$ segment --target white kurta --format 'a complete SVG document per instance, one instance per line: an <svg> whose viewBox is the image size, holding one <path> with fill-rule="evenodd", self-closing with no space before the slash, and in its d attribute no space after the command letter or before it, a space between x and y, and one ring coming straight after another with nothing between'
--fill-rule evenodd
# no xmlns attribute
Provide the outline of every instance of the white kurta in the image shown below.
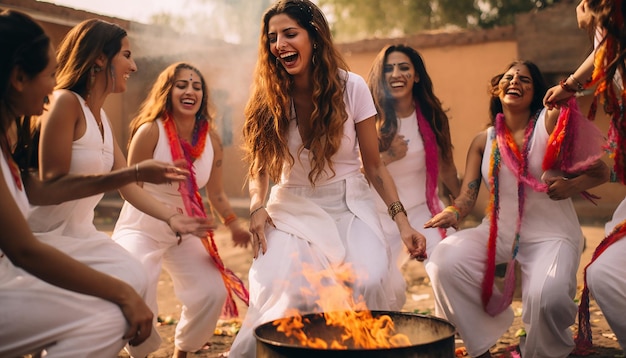
<svg viewBox="0 0 626 358"><path fill-rule="evenodd" d="M149 275L147 297L147 302L156 316L158 315L157 294L157 287L162 266L167 270L172 279L176 296L183 304L180 320L176 327L175 344L182 351L192 352L201 349L203 345L211 339L226 298L226 290L220 273L198 238L192 235L185 235L180 245L175 234L167 224L140 211L125 201L111 238L128 250L143 263ZM177 184L157 184L144 183L144 189L165 205L184 212L184 206ZM208 134L204 151L193 163L193 168L199 188L205 187L210 177L214 155L211 140ZM173 162L169 144L163 123L159 118L157 122L159 130L159 138L152 158L166 162Z"/></svg>
<svg viewBox="0 0 626 358"><path fill-rule="evenodd" d="M309 269L316 272L334 270L344 265L350 265L356 275L352 295L356 300L364 301L369 309L378 310L396 309L394 284L401 275L399 271L390 261L390 252L382 233L375 209L375 204L367 183L361 172L355 124L374 115L375 111L370 93L363 79L351 73L344 96L349 117L345 124L341 147L333 159L336 176L327 175L313 187L308 181L307 176L310 170L307 150L300 151L302 143L295 118L290 122L289 145L290 151L295 159L294 167L285 166L281 182L272 188L267 207L268 212L277 228L266 227L267 251L254 260L249 272L250 292L250 306L241 329L232 345L230 357L255 357L256 341L252 331L260 324L292 314L290 310L294 309L303 314L322 311L317 302L319 292L306 278L303 272ZM351 306L345 301L334 302L336 309L345 309ZM337 284L336 278L328 280Z"/></svg>
<svg viewBox="0 0 626 358"><path fill-rule="evenodd" d="M62 289L47 283L14 266L7 257L0 252L0 300L2 307L0 311L0 357L16 357L46 349L48 358L83 357L115 357L127 342L121 338L127 327L126 321L118 306L108 301ZM29 205L25 193L17 187L4 156L0 154L1 179L7 185L24 216L28 215Z"/></svg>
<svg viewBox="0 0 626 358"><path fill-rule="evenodd" d="M576 290L576 276L583 240L582 232L571 200L552 201L547 194L534 191L526 185L526 195L519 250L517 260L521 268L523 314L522 318L527 334L525 341L520 344L523 357L566 357L574 347L570 326L574 323L577 308L573 300ZM430 260L426 266L435 293L437 314L451 321L457 328L471 356L477 356L486 352L511 325L514 312L509 308L493 318L483 310L481 298L489 233L488 215L477 227L456 232L437 245ZM500 173L500 210L498 228L496 263L504 263L510 260L518 212L517 179L503 163ZM536 179L541 177L541 167L549 135L545 128L545 109L538 118L529 154L529 171ZM482 162L482 179L488 184L491 149L494 132L493 127L488 130L488 137Z"/></svg>
<svg viewBox="0 0 626 358"><path fill-rule="evenodd" d="M53 205L34 207L28 221L31 228L38 239L64 252L75 259L95 269L121 279L131 285L145 299L147 283L146 273L141 263L122 247L114 242L106 233L98 231L93 222L95 208L104 194L100 194L89 197ZM114 150L112 133L109 122L103 110L101 116L104 132L104 140L101 135L96 120L82 98L76 94L85 116L86 128L84 135L72 143L72 153L69 174L96 174L107 173L112 169ZM133 356L143 357L160 347L160 338L155 328L152 335L141 345L127 348Z"/></svg>

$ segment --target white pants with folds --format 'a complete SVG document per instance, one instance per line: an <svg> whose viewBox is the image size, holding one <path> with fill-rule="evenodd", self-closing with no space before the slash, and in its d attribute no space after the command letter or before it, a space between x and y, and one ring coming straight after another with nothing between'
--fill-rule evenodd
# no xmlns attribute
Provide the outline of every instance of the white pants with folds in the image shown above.
<svg viewBox="0 0 626 358"><path fill-rule="evenodd" d="M0 261L0 300L2 307L0 311L0 357L16 357L46 349L48 358L85 357L116 357L128 341L121 339L127 328L126 321L119 307L113 303L91 296L76 293L48 284L13 266L5 256Z"/></svg>
<svg viewBox="0 0 626 358"><path fill-rule="evenodd" d="M242 326L231 348L230 357L256 357L256 340L252 332L260 324L293 314L293 310L303 314L323 311L317 300L322 298L314 285L308 281L303 272L309 270L316 272L334 272L338 268L350 266L355 274L352 297L358 301L364 301L368 308L374 310L390 310L395 304L396 291L392 286L399 281L400 272L391 262L391 255L382 234L366 182L356 182L350 180L313 188L287 188L274 186L267 208L277 228L268 226L266 230L267 252L254 260L249 272L250 292L250 306ZM351 308L351 298L333 301L334 310ZM328 285L341 285L341 278L332 276L324 282Z"/></svg>
<svg viewBox="0 0 626 358"><path fill-rule="evenodd" d="M574 324L577 308L573 300L576 290L576 273L580 257L580 249L565 241L547 239L541 242L521 243L517 259L521 268L523 310L522 318L528 335L521 346L523 358L556 357L567 357L574 346L570 325ZM482 287L487 253L488 227L483 226L462 230L446 238L436 247L430 260L426 265L426 269L431 279L436 301L436 314L454 323L471 357L478 356L490 349L510 326L513 320L513 310L509 308L493 318L484 311L481 299ZM511 257L511 245L498 242L496 263L506 263Z"/></svg>
<svg viewBox="0 0 626 358"><path fill-rule="evenodd" d="M626 265L624 264L626 255L626 236L608 247L587 269L587 283L592 296L600 307L610 326L617 338L622 349L626 351L626 320L624 320L624 313L626 310ZM626 218L626 198L620 204L616 210L611 221L605 226L605 234L609 235L615 227L619 223Z"/></svg>

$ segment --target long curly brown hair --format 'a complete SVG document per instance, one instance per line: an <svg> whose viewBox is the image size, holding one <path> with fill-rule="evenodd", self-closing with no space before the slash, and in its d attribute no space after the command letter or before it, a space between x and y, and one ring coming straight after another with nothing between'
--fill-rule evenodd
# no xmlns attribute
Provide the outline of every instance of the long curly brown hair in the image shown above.
<svg viewBox="0 0 626 358"><path fill-rule="evenodd" d="M331 159L338 150L343 132L343 124L348 118L343 97L346 79L340 75L349 69L347 64L333 44L330 29L324 15L316 5L307 0L280 0L268 9L263 16L252 94L246 106L243 130L243 142L244 158L249 165L249 176L254 177L261 171L265 171L273 181L278 182L284 165L294 165L294 159L289 152L287 144L287 135L291 113L291 100L290 95L293 85L293 79L277 61L276 57L271 53L268 35L269 20L277 14L285 14L294 20L308 32L313 50L312 77L313 93L312 100L314 107L311 117L311 128L315 129L311 137L305 140L309 149L312 168L308 176L310 182L314 184L324 172L326 165L334 172Z"/></svg>
<svg viewBox="0 0 626 358"><path fill-rule="evenodd" d="M384 67L388 56L393 52L401 52L409 58L416 72L416 77L420 79L418 83L414 83L412 93L415 103L418 103L424 117L435 134L441 158L446 161L452 161L452 145L448 117L438 97L434 94L432 81L426 70L422 57L415 49L409 46L399 44L387 46L380 51L373 63L368 76L368 85L373 95L378 114L376 119L379 141L379 151L388 150L398 130L398 121L394 105L394 101L388 88L384 74Z"/></svg>
<svg viewBox="0 0 626 358"><path fill-rule="evenodd" d="M142 103L137 115L131 122L129 127L131 132L130 139L132 138L140 126L145 123L154 121L158 118L163 118L164 114L172 111L171 94L173 88L175 84L177 74L182 69L188 69L194 71L200 77L203 91L203 96L201 104L196 116L198 118L207 120L212 131L214 124L212 112L213 110L212 104L209 100L209 93L208 86L202 73L194 66L185 62L178 62L170 65L159 74L152 87L148 95Z"/></svg>

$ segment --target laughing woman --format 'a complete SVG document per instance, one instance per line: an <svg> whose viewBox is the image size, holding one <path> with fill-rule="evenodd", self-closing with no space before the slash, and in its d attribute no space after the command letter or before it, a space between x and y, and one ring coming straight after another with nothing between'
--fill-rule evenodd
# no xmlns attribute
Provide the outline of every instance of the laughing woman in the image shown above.
<svg viewBox="0 0 626 358"><path fill-rule="evenodd" d="M349 308L351 301L362 301L368 308L378 310L399 309L393 285L401 274L391 260L390 252L381 230L366 176L384 200L406 246L413 257L424 257L426 241L409 223L392 179L379 157L374 116L376 112L371 95L363 78L351 73L332 42L329 26L321 10L312 2L305 0L281 0L269 8L263 17L256 74L256 83L246 109L244 128L245 157L249 164L251 207L250 230L253 234L254 261L250 269L250 306L242 327L233 344L231 355L235 357L255 357L255 343L252 330L260 323L285 316L295 309L302 313L318 312L324 309L317 301L319 293L305 272L328 273L326 284L342 286L341 270L350 270L353 291L334 304L334 309ZM275 184L266 204L270 178ZM361 172L361 156L365 175Z"/></svg>
<svg viewBox="0 0 626 358"><path fill-rule="evenodd" d="M96 19L81 22L70 30L60 45L57 55L57 85L52 97L49 109L40 119L39 165L40 177L45 182L53 182L75 176L100 176L126 167L126 160L115 140L108 120L102 106L108 94L125 92L127 79L136 69L126 31L117 25ZM93 222L95 208L103 195L99 194L54 205L39 206L34 208L28 221L31 228L38 238L93 268L119 278L128 283L144 296L146 292L146 274L140 263L126 250L114 242L106 233L98 231ZM134 166L132 181L119 178L107 181L109 187L118 188L122 196L147 213L167 223L175 232L186 233L206 230L210 228L205 219L191 218L161 204L134 183L153 177L155 168L142 163ZM143 344L129 348L133 356L144 357L159 347L161 341L154 329L153 334ZM180 170L170 165L165 170Z"/></svg>
<svg viewBox="0 0 626 358"><path fill-rule="evenodd" d="M11 152L17 137L30 135L29 127L23 127L24 133L15 132L22 122L32 115L39 115L43 112L45 99L54 90L56 61L49 38L35 21L25 14L7 9L0 12L0 131L0 228L0 300L2 307L0 318L0 357L16 357L45 350L48 358L75 357L115 357L126 343L139 344L150 335L153 315L134 288L122 281L93 269L35 238L24 219L29 215L29 204L19 170L27 171L28 167L19 167ZM52 197L73 195L84 190L80 184L60 180L45 187Z"/></svg>
<svg viewBox="0 0 626 358"><path fill-rule="evenodd" d="M187 63L174 63L166 68L159 76L143 104L139 113L131 124L131 136L128 161L130 166L152 158L168 162L184 160L190 172L189 180L179 184L143 184L143 188L168 207L190 214L201 216L206 215L199 190L205 188L210 203L228 228L235 245L245 247L250 243L250 233L240 225L224 191L222 179L223 152L220 139L213 126L213 118L210 112L208 87L205 79L197 68ZM241 281L224 268L216 248L210 259L201 240L190 235L178 237L165 223L138 210L130 202L125 202L114 230L113 239L128 250L144 264L149 276L147 301L154 313L158 315L157 298L157 288L162 265L173 279L175 294L183 304L181 318L176 328L174 357L186 357L188 352L195 352L210 340L225 303L227 303L225 314L231 316L238 314L232 297L233 291L224 289L223 275L231 282L226 284L247 303L248 299L247 292ZM203 241L213 247L212 238L204 236Z"/></svg>
<svg viewBox="0 0 626 358"><path fill-rule="evenodd" d="M574 347L570 326L575 322L576 308L573 298L576 291L576 274L582 249L583 237L571 197L608 180L608 168L601 160L602 134L579 113L575 99L560 109L546 110L541 103L547 87L537 66L527 61L516 61L507 67L506 72L492 77L490 105L491 126L476 136L470 146L461 193L451 206L426 223L426 227L451 227L471 211L476 201L482 178L490 192L489 213L477 227L458 231L438 244L426 266L435 295L437 313L455 324L471 357L491 357L489 349L511 325L514 316L510 306L515 284L514 268L517 261L521 269L523 319L527 334L520 344L523 357L567 357ZM495 264L508 263L504 289L500 292L494 285Z"/></svg>

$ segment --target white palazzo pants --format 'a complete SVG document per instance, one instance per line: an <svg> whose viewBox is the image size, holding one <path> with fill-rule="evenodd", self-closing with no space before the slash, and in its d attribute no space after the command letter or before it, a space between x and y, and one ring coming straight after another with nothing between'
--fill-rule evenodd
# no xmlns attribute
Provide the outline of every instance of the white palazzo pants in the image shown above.
<svg viewBox="0 0 626 358"><path fill-rule="evenodd" d="M525 341L520 344L523 358L556 357L567 357L574 346L572 333L569 327L574 323L577 307L573 300L576 290L576 273L580 257L580 249L567 242L547 239L541 242L521 243L517 259L521 268L522 287L523 319L527 334ZM481 297L487 252L488 228L483 225L475 228L462 230L442 241L435 249L426 269L431 279L436 301L436 314L452 322L456 327L470 355L478 356L490 349L510 326L513 319L513 312L511 307L493 318L483 310ZM496 263L508 262L511 254L511 244L497 244Z"/></svg>

